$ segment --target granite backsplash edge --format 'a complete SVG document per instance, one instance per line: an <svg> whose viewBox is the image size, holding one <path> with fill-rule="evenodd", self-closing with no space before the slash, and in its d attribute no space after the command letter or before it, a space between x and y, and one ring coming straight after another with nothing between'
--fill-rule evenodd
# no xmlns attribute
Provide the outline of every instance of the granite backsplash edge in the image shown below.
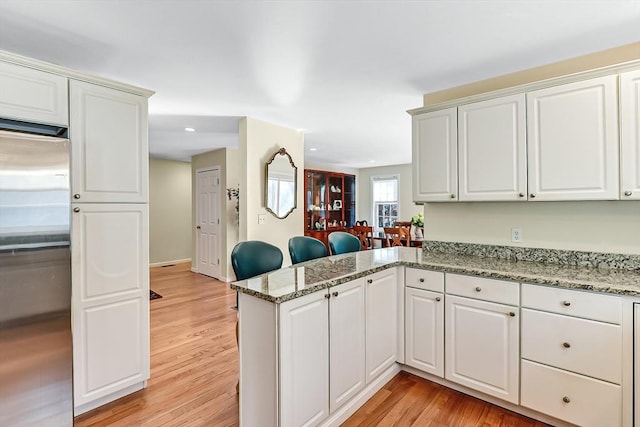
<svg viewBox="0 0 640 427"><path fill-rule="evenodd" d="M523 261L597 268L613 268L640 272L640 255L593 252L553 249L520 247L454 242L432 241L423 241L423 253L446 253L491 258L497 258L518 261Z"/></svg>

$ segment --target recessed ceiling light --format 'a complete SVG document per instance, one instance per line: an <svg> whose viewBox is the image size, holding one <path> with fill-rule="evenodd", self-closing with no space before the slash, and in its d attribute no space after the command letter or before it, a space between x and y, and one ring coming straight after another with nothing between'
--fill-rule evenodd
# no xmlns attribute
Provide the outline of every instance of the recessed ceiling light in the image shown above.
<svg viewBox="0 0 640 427"><path fill-rule="evenodd" d="M184 130L188 132L195 132L195 129L190 127L185 127Z"/></svg>
<svg viewBox="0 0 640 427"><path fill-rule="evenodd" d="M372 163L375 163L375 160L371 160L368 162Z"/></svg>
<svg viewBox="0 0 640 427"><path fill-rule="evenodd" d="M310 148L309 151L317 151L317 148Z"/></svg>

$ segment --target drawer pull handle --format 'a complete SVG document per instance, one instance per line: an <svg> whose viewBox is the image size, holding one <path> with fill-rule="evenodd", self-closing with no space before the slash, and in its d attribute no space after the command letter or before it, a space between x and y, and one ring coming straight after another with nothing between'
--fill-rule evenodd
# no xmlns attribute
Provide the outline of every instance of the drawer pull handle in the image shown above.
<svg viewBox="0 0 640 427"><path fill-rule="evenodd" d="M516 313L515 315L515 312L509 312L509 316L511 317L515 317Z"/></svg>
<svg viewBox="0 0 640 427"><path fill-rule="evenodd" d="M570 301L563 301L562 304L563 306L568 307L572 304L571 303Z"/></svg>
<svg viewBox="0 0 640 427"><path fill-rule="evenodd" d="M340 294L336 291L331 294L335 297L336 297Z"/></svg>
<svg viewBox="0 0 640 427"><path fill-rule="evenodd" d="M562 399L563 402L566 403L570 403L570 398L568 396L564 396Z"/></svg>
<svg viewBox="0 0 640 427"><path fill-rule="evenodd" d="M373 283L372 282L372 279L368 279L367 282L369 284Z"/></svg>
<svg viewBox="0 0 640 427"><path fill-rule="evenodd" d="M481 287L476 287L475 290L477 292L481 292L482 288L481 290Z"/></svg>
<svg viewBox="0 0 640 427"><path fill-rule="evenodd" d="M327 299L330 299L331 295L329 294L325 294L325 296L323 296Z"/></svg>
<svg viewBox="0 0 640 427"><path fill-rule="evenodd" d="M435 300L436 302L440 302L441 301L441 297L436 297Z"/></svg>
<svg viewBox="0 0 640 427"><path fill-rule="evenodd" d="M571 347L570 343L566 342L565 342L562 344L564 348L569 348Z"/></svg>
<svg viewBox="0 0 640 427"><path fill-rule="evenodd" d="M420 278L419 281L420 283L424 283L425 279L424 278Z"/></svg>

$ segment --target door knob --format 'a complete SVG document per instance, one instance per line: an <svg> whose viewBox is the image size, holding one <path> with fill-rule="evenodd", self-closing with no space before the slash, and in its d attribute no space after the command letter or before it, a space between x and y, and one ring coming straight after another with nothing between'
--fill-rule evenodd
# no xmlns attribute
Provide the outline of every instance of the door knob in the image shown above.
<svg viewBox="0 0 640 427"><path fill-rule="evenodd" d="M201 226L198 225L196 228L199 230L201 229Z"/></svg>

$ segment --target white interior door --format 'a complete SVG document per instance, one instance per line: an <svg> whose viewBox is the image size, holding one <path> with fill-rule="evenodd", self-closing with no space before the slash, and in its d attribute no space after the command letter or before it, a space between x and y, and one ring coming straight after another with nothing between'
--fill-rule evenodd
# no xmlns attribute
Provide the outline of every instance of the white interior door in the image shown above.
<svg viewBox="0 0 640 427"><path fill-rule="evenodd" d="M198 273L213 277L219 278L220 274L220 244L219 240L220 232L220 173L219 169L197 171L196 189L197 193L196 213L197 264Z"/></svg>

